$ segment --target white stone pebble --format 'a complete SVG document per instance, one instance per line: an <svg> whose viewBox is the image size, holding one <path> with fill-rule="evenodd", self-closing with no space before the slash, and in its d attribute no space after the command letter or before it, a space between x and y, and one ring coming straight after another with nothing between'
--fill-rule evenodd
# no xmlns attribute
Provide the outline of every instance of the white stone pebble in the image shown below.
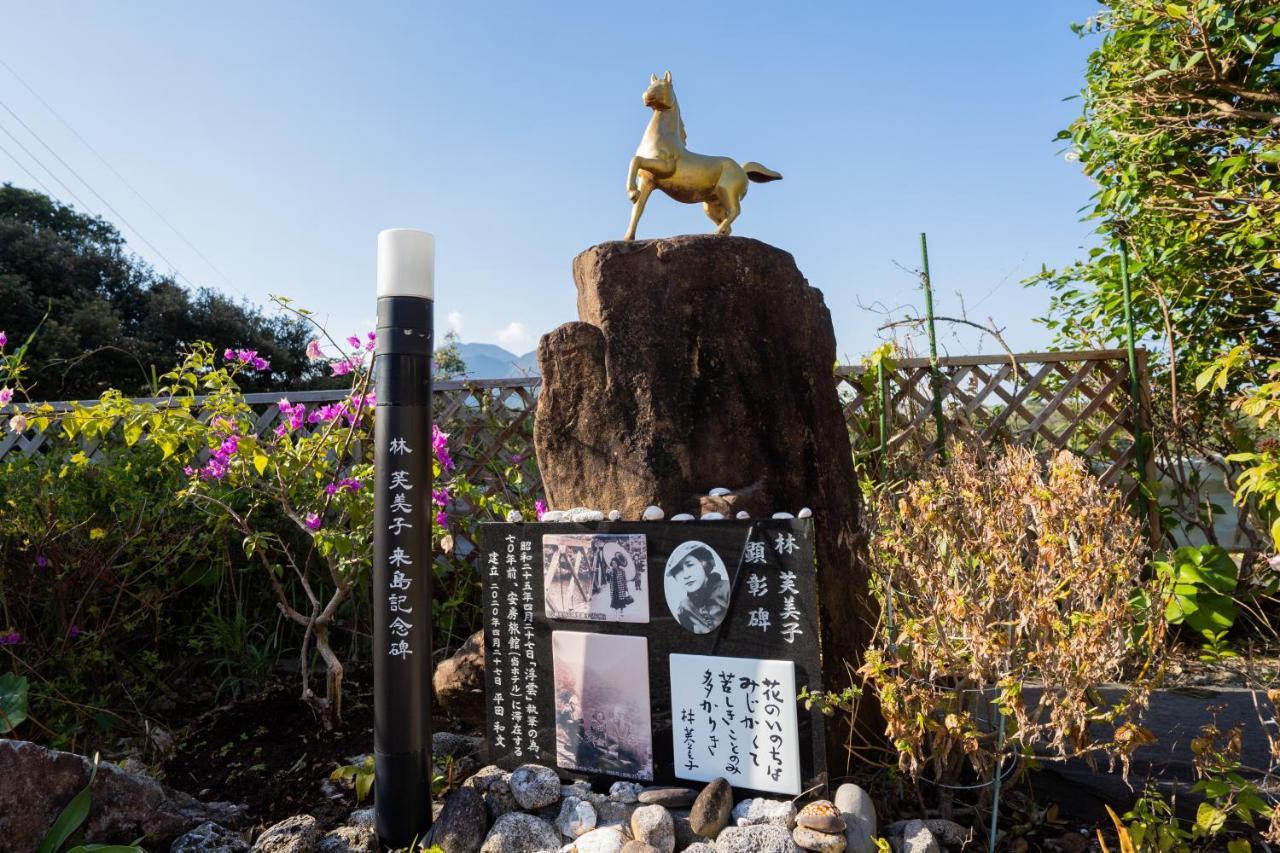
<svg viewBox="0 0 1280 853"><path fill-rule="evenodd" d="M677 522L682 522L695 520L695 518L692 514L686 513L680 513L671 517L670 521Z"/></svg>
<svg viewBox="0 0 1280 853"><path fill-rule="evenodd" d="M555 510L545 511L539 520L548 523L552 523L561 522L564 518L565 514L563 511Z"/></svg>
<svg viewBox="0 0 1280 853"><path fill-rule="evenodd" d="M775 512L772 516L773 519L792 519L796 517L793 514L786 512Z"/></svg>
<svg viewBox="0 0 1280 853"><path fill-rule="evenodd" d="M796 516L799 518L807 518L812 517L813 514L811 509L807 507L803 507Z"/></svg>
<svg viewBox="0 0 1280 853"><path fill-rule="evenodd" d="M646 521L658 521L663 519L665 514L661 508L653 505L650 505L643 510L642 519Z"/></svg>
<svg viewBox="0 0 1280 853"><path fill-rule="evenodd" d="M735 518L741 520L750 520L750 514L744 510L736 513Z"/></svg>
<svg viewBox="0 0 1280 853"><path fill-rule="evenodd" d="M721 513L712 511L712 512L703 513L701 516L701 520L722 520L726 517Z"/></svg>
<svg viewBox="0 0 1280 853"><path fill-rule="evenodd" d="M607 517L609 521L617 521L621 519L621 514L620 510L616 509L611 509L608 514Z"/></svg>
<svg viewBox="0 0 1280 853"><path fill-rule="evenodd" d="M711 489L708 493L709 496L716 497L732 494L729 489L721 487Z"/></svg>
<svg viewBox="0 0 1280 853"><path fill-rule="evenodd" d="M578 507L567 511L566 520L571 522L580 523L601 521L604 520L604 513L598 510L582 507Z"/></svg>

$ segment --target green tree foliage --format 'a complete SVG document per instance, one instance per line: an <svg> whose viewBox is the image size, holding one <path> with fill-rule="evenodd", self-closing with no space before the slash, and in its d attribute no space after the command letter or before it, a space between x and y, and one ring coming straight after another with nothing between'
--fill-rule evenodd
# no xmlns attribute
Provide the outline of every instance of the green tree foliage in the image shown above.
<svg viewBox="0 0 1280 853"><path fill-rule="evenodd" d="M1167 531L1195 527L1216 543L1214 515L1223 511L1206 499L1205 483L1224 477L1233 489L1240 469L1223 457L1251 448L1259 438L1256 426L1230 414L1230 397L1265 380L1265 366L1280 358L1280 146L1280 4L1261 0L1161 2L1154 0L1106 0L1100 13L1075 28L1083 35L1101 36L1101 43L1088 59L1081 114L1060 136L1098 188L1087 217L1097 222L1098 244L1085 260L1032 279L1054 292L1047 324L1066 346L1114 346L1125 338L1125 321L1120 274L1120 248L1127 248L1133 287L1133 313L1138 338L1154 349L1153 384L1156 457L1167 489L1160 496ZM1232 372L1229 386L1198 390L1193 380L1223 353L1241 344L1254 355L1247 368ZM1238 532L1259 548L1266 538L1256 517L1243 515Z"/></svg>
<svg viewBox="0 0 1280 853"><path fill-rule="evenodd" d="M271 364L271 373L254 377L245 391L303 388L318 379L322 371L306 357L308 326L295 318L267 318L256 308L207 289L190 292L129 253L117 229L105 220L83 214L42 194L6 184L0 187L0 326L14 340L22 340L40 325L30 350L30 371L25 378L32 399L93 399L109 388L140 395L150 392L152 378L175 368L182 350L199 340L214 340L228 347L257 349Z"/></svg>
<svg viewBox="0 0 1280 853"><path fill-rule="evenodd" d="M442 380L447 380L459 377L466 373L466 365L459 351L459 337L455 331L450 330L445 333L444 346L437 348L433 355L433 374L435 379Z"/></svg>
<svg viewBox="0 0 1280 853"><path fill-rule="evenodd" d="M1127 241L1133 263L1135 317L1141 338L1159 342L1181 380L1200 372L1223 348L1252 339L1264 361L1280 357L1280 335L1275 334L1280 288L1280 176L1280 4L1254 1L1173 3L1150 0L1110 0L1101 13L1077 27L1080 32L1104 37L1088 60L1082 115L1060 134L1098 188L1090 216L1099 221L1100 244L1085 261L1039 278L1055 292L1049 325L1071 344L1121 340L1124 323L1117 258L1121 240Z"/></svg>

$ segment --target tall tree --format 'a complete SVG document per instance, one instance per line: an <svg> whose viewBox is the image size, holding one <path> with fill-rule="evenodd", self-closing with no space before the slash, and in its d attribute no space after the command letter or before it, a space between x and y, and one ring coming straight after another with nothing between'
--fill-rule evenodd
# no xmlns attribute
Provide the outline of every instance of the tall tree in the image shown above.
<svg viewBox="0 0 1280 853"><path fill-rule="evenodd" d="M1253 369L1232 374L1236 386L1259 382L1265 364L1280 357L1280 96L1280 4L1256 0L1164 2L1153 0L1107 0L1099 13L1075 29L1102 39L1088 60L1081 115L1060 136L1097 186L1089 216L1098 222L1099 246L1091 250L1088 259L1033 279L1054 291L1048 324L1070 345L1113 344L1124 339L1125 321L1119 271L1121 245L1129 250L1136 334L1156 349L1157 424L1166 457L1216 457L1252 440L1226 412L1221 395L1234 389L1224 388L1196 395L1193 380L1215 357L1237 344L1248 343L1258 358ZM1165 473L1191 490L1184 522L1201 515L1197 481L1178 463Z"/></svg>
<svg viewBox="0 0 1280 853"><path fill-rule="evenodd" d="M32 396L45 399L91 398L112 387L131 394L146 394L152 374L163 374L178 361L182 348L200 339L218 346L255 349L272 364L269 372L247 378L246 391L309 386L320 378L320 369L305 356L309 328L296 318L266 316L255 307L207 289L190 292L131 254L116 228L103 219L83 214L42 194L6 184L0 187L0 326L12 340L21 340L40 327L28 356L27 385Z"/></svg>

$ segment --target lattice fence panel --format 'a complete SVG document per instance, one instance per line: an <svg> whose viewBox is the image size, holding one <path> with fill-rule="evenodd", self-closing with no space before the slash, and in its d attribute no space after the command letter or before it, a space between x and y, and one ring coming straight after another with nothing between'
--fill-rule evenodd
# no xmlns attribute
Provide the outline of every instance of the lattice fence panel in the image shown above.
<svg viewBox="0 0 1280 853"><path fill-rule="evenodd" d="M1150 458L1139 465L1137 435L1150 432L1145 350L1138 353L1140 401L1132 405L1127 355L1124 350L1092 351L939 358L938 383L943 412L943 428L948 437L970 434L987 443L1003 440L1022 444L1044 454L1066 449L1084 456L1103 481L1121 489L1127 501L1137 499L1140 466L1146 479L1154 479L1155 471ZM934 394L929 359L904 359L885 371L884 387L862 367L845 367L837 371L838 386L853 445L862 458L902 476L936 452L938 446L933 406ZM887 430L881 435L881 400L887 413Z"/></svg>

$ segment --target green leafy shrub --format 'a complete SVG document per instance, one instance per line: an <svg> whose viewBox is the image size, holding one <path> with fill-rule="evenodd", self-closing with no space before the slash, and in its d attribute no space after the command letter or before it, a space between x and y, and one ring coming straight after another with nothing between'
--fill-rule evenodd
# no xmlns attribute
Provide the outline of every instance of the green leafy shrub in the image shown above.
<svg viewBox="0 0 1280 853"><path fill-rule="evenodd" d="M1238 566L1226 551L1218 546L1206 545L1199 547L1185 546L1177 549L1166 559L1152 564L1166 591L1165 617L1172 625L1186 625L1221 655L1225 653L1222 645L1238 614L1234 595L1238 581Z"/></svg>

